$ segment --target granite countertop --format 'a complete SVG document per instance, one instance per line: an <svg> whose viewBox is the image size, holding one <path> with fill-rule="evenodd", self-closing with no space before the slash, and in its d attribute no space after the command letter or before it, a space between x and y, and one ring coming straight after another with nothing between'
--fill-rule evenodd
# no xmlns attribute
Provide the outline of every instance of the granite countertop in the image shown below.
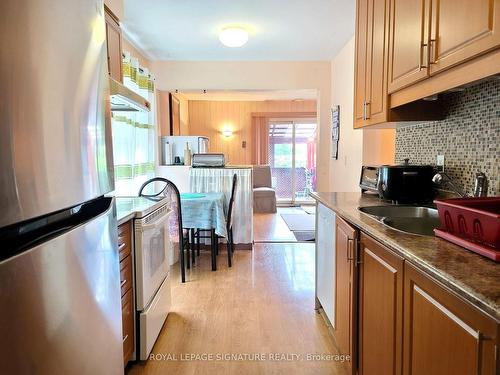
<svg viewBox="0 0 500 375"><path fill-rule="evenodd" d="M166 199L159 200L155 200L142 197L116 197L116 205L118 226L136 217L142 217L150 213L154 210L166 203Z"/></svg>
<svg viewBox="0 0 500 375"><path fill-rule="evenodd" d="M432 236L423 236L408 234L391 229L374 219L359 212L357 208L361 206L389 205L377 197L359 193L343 193L319 192L309 194L316 200L334 211L340 216L355 225L363 232L378 240L389 248L402 256L420 269L441 282L467 300L500 321L500 264L439 238Z"/></svg>

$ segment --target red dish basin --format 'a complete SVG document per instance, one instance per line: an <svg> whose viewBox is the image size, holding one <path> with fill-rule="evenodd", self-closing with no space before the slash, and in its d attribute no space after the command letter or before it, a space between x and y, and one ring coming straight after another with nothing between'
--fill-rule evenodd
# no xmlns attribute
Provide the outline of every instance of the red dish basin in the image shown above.
<svg viewBox="0 0 500 375"><path fill-rule="evenodd" d="M433 201L437 206L440 222L440 228L434 230L435 235L494 260L500 263L500 197L490 197L486 198L460 198L440 200Z"/></svg>

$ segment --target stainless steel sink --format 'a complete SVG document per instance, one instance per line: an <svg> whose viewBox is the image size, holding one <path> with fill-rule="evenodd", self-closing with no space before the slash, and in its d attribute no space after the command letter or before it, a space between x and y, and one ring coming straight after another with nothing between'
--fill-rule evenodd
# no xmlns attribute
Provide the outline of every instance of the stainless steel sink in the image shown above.
<svg viewBox="0 0 500 375"><path fill-rule="evenodd" d="M390 206L373 206L359 207L358 210L363 213L394 229L408 233L422 235L433 236L434 234L433 229L439 227L439 219L437 209L423 206L401 205L394 205Z"/></svg>

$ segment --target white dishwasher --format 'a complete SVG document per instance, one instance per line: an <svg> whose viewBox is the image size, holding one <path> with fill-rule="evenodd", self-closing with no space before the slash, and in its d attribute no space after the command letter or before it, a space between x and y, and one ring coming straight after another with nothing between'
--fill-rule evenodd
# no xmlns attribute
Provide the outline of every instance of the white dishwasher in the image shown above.
<svg viewBox="0 0 500 375"><path fill-rule="evenodd" d="M336 219L335 212L318 202L317 212L316 237L316 296L320 303L325 313L333 327L335 327L335 283L336 279L335 274L336 269L335 264L336 259L335 254L335 221Z"/></svg>

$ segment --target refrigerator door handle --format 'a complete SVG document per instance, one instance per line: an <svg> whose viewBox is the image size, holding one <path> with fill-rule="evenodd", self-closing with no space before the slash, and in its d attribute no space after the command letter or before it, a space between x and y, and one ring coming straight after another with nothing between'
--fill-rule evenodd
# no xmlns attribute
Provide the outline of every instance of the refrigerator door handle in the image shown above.
<svg viewBox="0 0 500 375"><path fill-rule="evenodd" d="M29 220L21 223L8 226L0 229L0 241L3 245L0 249L0 262L22 253L37 245L42 244L58 237L70 231L83 224L94 220L103 215L107 215L114 207L114 198L101 197L95 200L64 210L51 214Z"/></svg>

